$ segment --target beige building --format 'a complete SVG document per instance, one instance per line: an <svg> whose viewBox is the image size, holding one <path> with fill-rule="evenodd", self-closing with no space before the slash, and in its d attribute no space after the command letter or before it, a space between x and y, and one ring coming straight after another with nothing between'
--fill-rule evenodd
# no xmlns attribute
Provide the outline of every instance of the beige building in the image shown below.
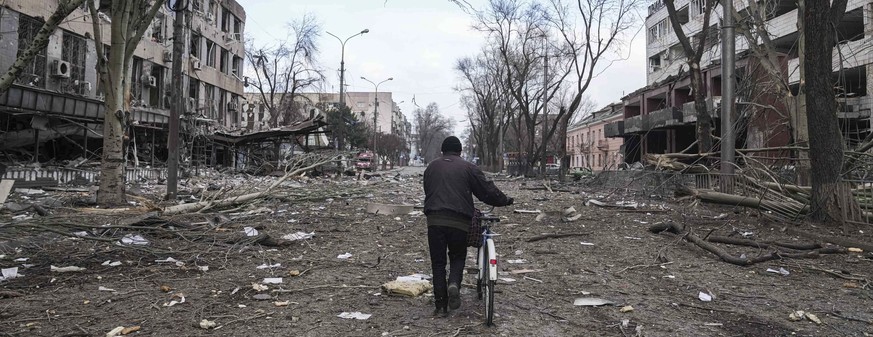
<svg viewBox="0 0 873 337"><path fill-rule="evenodd" d="M47 48L39 53L11 88L0 97L0 129L6 131L0 138L0 150L15 147L26 148L37 153L36 160L63 159L77 156L94 157L100 148L97 138L104 116L103 93L98 83L95 67L97 59L92 20L100 21L105 46L111 41L109 17L101 13L100 18L92 18L85 5L70 14L51 36ZM187 111L183 118L196 128L208 125L211 129L237 126L240 120L239 105L243 90L242 71L244 52L243 34L246 15L242 7L234 0L191 0L191 21L185 32L185 49L182 68ZM151 151L139 152L140 160L162 161L166 159L166 135L171 93L172 42L174 13L163 6L137 46L132 65L131 116L132 143L149 144ZM0 51L0 69L8 69L34 38L43 24L43 19L50 16L58 4L58 0L8 0L0 10L0 29L3 47ZM208 135L208 131L182 127L183 133ZM85 126L98 132L86 132Z"/></svg>
<svg viewBox="0 0 873 337"><path fill-rule="evenodd" d="M570 161L568 166L572 169L580 169L585 168L597 171L616 169L619 164L623 161L621 148L623 144L623 138L607 138L604 132L604 125L623 119L623 109L622 103L614 103L585 117L577 124L569 128L567 132L567 153Z"/></svg>

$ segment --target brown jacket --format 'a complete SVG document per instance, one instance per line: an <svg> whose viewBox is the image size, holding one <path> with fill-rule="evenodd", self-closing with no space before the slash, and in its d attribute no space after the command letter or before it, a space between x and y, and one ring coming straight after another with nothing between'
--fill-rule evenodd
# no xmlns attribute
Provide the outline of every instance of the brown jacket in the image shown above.
<svg viewBox="0 0 873 337"><path fill-rule="evenodd" d="M474 206L472 196L474 195L480 200L492 206L505 206L510 204L512 199L508 197L496 187L494 183L486 178L484 174L477 166L462 159L456 154L448 153L430 163L424 173L424 188L425 192L424 213L430 218L434 216L442 218L448 217L469 222L473 216Z"/></svg>

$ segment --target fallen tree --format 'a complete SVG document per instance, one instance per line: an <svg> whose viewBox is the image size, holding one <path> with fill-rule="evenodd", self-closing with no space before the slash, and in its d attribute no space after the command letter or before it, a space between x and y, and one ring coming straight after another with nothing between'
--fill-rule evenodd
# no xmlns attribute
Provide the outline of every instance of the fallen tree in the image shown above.
<svg viewBox="0 0 873 337"><path fill-rule="evenodd" d="M650 232L658 234L663 233L670 233L681 236L686 240L715 255L723 261L740 266L747 266L762 262L786 258L816 258L823 254L833 254L846 253L848 250L841 247L834 247L808 246L809 248L818 247L813 249L803 250L796 249L790 252L781 250L779 245L753 242L738 240L734 239L730 240L718 240L724 243L740 244L746 246L751 246L763 249L770 249L770 252L753 257L742 255L738 257L730 254L714 244L712 237L702 238L696 235L690 230L686 230L684 225L672 222L665 222L652 225L648 229ZM796 245L795 248L803 248L803 246Z"/></svg>

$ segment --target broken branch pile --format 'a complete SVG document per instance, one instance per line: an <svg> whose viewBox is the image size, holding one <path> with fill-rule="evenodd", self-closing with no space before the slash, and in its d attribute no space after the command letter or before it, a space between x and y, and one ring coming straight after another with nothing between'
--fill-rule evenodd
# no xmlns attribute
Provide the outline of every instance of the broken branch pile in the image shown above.
<svg viewBox="0 0 873 337"><path fill-rule="evenodd" d="M667 232L677 235L705 250L717 256L722 260L735 265L746 266L767 261L786 258L816 258L823 254L844 254L848 252L847 248L830 245L823 245L816 243L791 243L769 242L757 242L752 240L708 235L702 238L683 225L672 222L666 222L653 225L648 228L650 232L658 234ZM734 256L718 246L714 243L730 244L764 249L769 252L752 257L746 255Z"/></svg>

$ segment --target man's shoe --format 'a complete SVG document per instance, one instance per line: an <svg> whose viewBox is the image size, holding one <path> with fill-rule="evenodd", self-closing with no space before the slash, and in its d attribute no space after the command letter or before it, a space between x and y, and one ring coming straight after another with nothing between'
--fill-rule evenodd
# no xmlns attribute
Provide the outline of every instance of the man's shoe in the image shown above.
<svg viewBox="0 0 873 337"><path fill-rule="evenodd" d="M461 303L459 291L459 286L455 284L448 285L448 306L453 310L460 308Z"/></svg>
<svg viewBox="0 0 873 337"><path fill-rule="evenodd" d="M442 317L444 318L448 316L447 302L445 298L441 299L435 299L435 308L433 312L433 316L436 317Z"/></svg>

